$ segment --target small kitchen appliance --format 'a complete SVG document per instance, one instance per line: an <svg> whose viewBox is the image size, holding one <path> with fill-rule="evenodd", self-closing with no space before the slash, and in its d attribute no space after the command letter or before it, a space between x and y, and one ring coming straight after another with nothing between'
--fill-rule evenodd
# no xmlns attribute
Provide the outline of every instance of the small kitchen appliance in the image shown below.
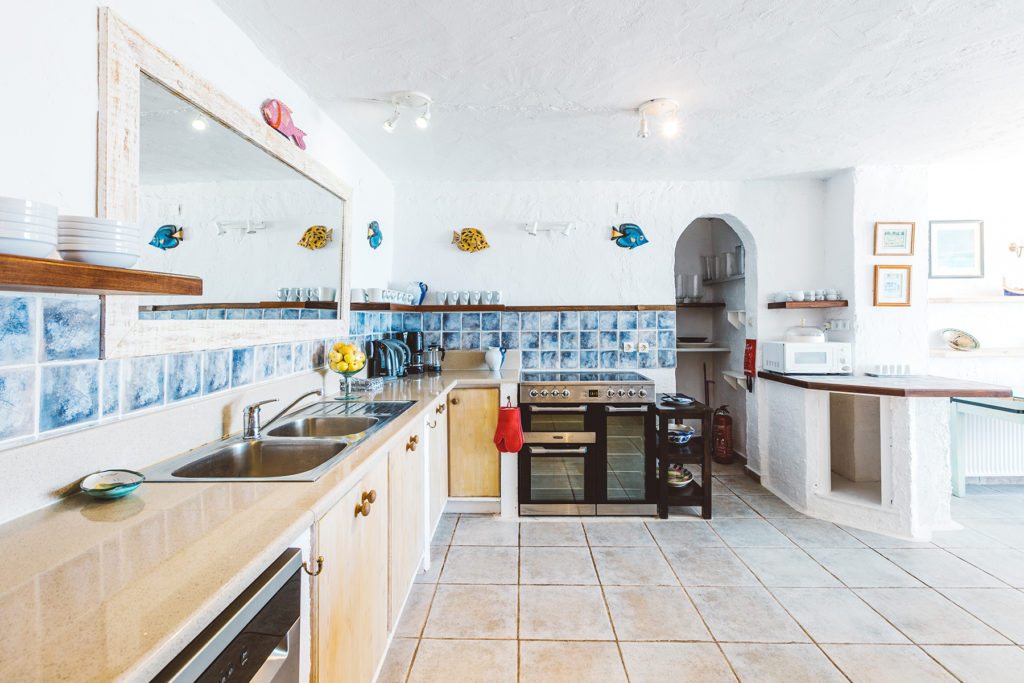
<svg viewBox="0 0 1024 683"><path fill-rule="evenodd" d="M763 344L762 362L764 370L784 374L836 374L843 375L852 373L852 347L850 343L839 342L768 341Z"/></svg>
<svg viewBox="0 0 1024 683"><path fill-rule="evenodd" d="M426 372L433 373L440 373L442 370L442 365L445 355L445 349L436 345L431 345L424 351L424 365Z"/></svg>

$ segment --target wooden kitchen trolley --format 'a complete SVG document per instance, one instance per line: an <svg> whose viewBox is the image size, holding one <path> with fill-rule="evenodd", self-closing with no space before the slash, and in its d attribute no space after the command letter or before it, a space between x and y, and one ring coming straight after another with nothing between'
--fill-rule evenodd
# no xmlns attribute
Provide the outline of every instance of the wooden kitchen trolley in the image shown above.
<svg viewBox="0 0 1024 683"><path fill-rule="evenodd" d="M655 405L656 427L656 449L658 461L658 513L660 518L667 519L670 506L697 506L701 508L702 517L709 520L712 516L712 477L711 436L713 411L707 406L697 401L685 406L662 402L663 394L658 394ZM668 471L671 464L700 466L699 482L695 473L693 482L679 489L668 485ZM672 421L683 422L701 422L700 435L695 434L685 445L671 443L668 438L669 426Z"/></svg>

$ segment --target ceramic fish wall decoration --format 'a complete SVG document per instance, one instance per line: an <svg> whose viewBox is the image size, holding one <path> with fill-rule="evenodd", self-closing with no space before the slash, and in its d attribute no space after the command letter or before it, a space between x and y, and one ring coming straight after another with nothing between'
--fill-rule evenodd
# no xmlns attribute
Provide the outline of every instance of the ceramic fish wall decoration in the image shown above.
<svg viewBox="0 0 1024 683"><path fill-rule="evenodd" d="M372 249L376 249L382 244L382 233L378 221L371 221L368 226L367 237L369 245Z"/></svg>
<svg viewBox="0 0 1024 683"><path fill-rule="evenodd" d="M316 225L309 228L304 232L298 243L298 245L311 250L315 250L323 248L332 240L333 230L321 225Z"/></svg>
<svg viewBox="0 0 1024 683"><path fill-rule="evenodd" d="M290 139L301 149L306 150L306 145L304 138L306 133L297 127L293 120L291 110L283 103L276 99L266 99L260 107L266 123L284 136Z"/></svg>
<svg viewBox="0 0 1024 683"><path fill-rule="evenodd" d="M625 223L617 227L612 227L611 240L615 242L617 246L628 249L632 249L649 243L641 228L637 225L632 223Z"/></svg>
<svg viewBox="0 0 1024 683"><path fill-rule="evenodd" d="M465 228L460 231L453 233L452 244L455 244L460 250L470 253L474 253L486 249L490 246L486 240L483 232L476 228Z"/></svg>
<svg viewBox="0 0 1024 683"><path fill-rule="evenodd" d="M155 231L154 235L149 244L162 250L172 249L178 246L183 240L183 228L170 224L162 226Z"/></svg>

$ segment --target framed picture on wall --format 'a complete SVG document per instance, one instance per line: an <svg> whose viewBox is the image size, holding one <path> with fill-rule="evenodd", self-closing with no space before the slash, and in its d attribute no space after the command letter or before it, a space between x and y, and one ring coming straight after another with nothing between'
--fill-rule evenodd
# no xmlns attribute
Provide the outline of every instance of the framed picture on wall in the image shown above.
<svg viewBox="0 0 1024 683"><path fill-rule="evenodd" d="M929 225L929 278L982 278L984 274L984 251L983 220L950 220L948 221L931 221Z"/></svg>
<svg viewBox="0 0 1024 683"><path fill-rule="evenodd" d="M911 265L874 265L874 306L909 306L911 291Z"/></svg>
<svg viewBox="0 0 1024 683"><path fill-rule="evenodd" d="M910 256L914 254L915 222L875 222L874 255L889 256Z"/></svg>

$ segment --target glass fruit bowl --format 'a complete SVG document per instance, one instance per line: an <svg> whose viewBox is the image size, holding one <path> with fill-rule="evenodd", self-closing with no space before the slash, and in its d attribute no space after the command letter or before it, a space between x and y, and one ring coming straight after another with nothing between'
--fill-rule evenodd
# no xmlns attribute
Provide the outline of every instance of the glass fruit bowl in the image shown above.
<svg viewBox="0 0 1024 683"><path fill-rule="evenodd" d="M351 390L351 378L363 370L366 360L366 355L357 345L351 342L338 342L333 345L328 354L328 366L330 370L342 375L344 395L340 398L344 400L351 400L355 398Z"/></svg>

